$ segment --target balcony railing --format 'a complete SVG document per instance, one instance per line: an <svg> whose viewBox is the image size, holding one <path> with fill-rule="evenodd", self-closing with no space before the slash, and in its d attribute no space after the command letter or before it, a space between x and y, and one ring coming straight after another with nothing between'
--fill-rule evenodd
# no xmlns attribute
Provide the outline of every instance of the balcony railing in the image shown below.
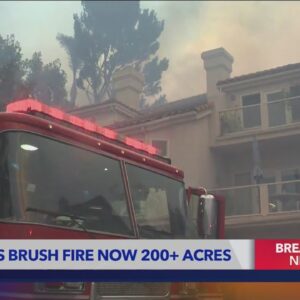
<svg viewBox="0 0 300 300"><path fill-rule="evenodd" d="M268 127L272 127L286 125L298 122L300 122L300 96L295 97L291 97L265 103L246 106L224 110L219 113L220 123L220 134L221 136L257 128Z"/></svg>
<svg viewBox="0 0 300 300"><path fill-rule="evenodd" d="M225 213L227 217L245 215L266 215L279 213L283 212L300 211L300 180L293 180L291 181L284 181L272 183L255 185L230 187L226 188L214 189L211 192L225 197Z"/></svg>

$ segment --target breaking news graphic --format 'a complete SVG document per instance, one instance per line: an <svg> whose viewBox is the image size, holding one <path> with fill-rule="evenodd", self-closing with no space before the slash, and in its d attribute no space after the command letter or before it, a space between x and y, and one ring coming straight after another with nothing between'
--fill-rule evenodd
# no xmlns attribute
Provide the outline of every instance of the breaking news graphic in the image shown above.
<svg viewBox="0 0 300 300"><path fill-rule="evenodd" d="M165 281L172 281L176 280L181 271L185 271L189 277L185 278L190 281L195 279L199 270L204 277L201 281L206 279L205 274L215 274L215 281L223 280L227 282L231 275L236 276L236 281L246 281L256 273L246 271L267 271L274 270L274 272L261 273L261 280L278 281L275 271L300 270L300 264L299 260L300 246L300 240L172 240L142 240L27 240L24 246L24 240L1 240L0 253L1 280L6 280L3 270L11 270L11 275L15 271L17 278L19 270L27 271L72 270L76 271L84 270L87 274L89 273L97 279L97 271L102 272L108 270L123 273L136 273L140 281L146 273L145 279L155 280L160 277L159 272L163 271ZM222 276L227 274L228 278L223 279L214 270L220 270ZM293 278L293 271L287 279ZM152 279L149 275L148 271L152 271ZM78 279L83 274L79 272ZM284 276L289 273L283 272ZM19 274L26 274L25 271ZM243 278L243 271L246 276ZM209 276L210 281L213 281Z"/></svg>
<svg viewBox="0 0 300 300"><path fill-rule="evenodd" d="M91 1L0 1L0 300L300 300L300 157L300 2L294 1Z"/></svg>
<svg viewBox="0 0 300 300"><path fill-rule="evenodd" d="M43 299L35 296L56 293L60 294L82 295L83 299L89 299L90 295L106 296L138 293L143 294L147 293L155 298L157 294L172 293L171 299L200 299L206 295L214 295L215 299L240 299L245 291L249 292L243 297L250 300L253 294L265 295L263 299L280 299L284 293L296 299L298 295L297 283L299 279L299 240L144 240L34 240L0 240L0 299L18 299L21 294L27 299Z"/></svg>

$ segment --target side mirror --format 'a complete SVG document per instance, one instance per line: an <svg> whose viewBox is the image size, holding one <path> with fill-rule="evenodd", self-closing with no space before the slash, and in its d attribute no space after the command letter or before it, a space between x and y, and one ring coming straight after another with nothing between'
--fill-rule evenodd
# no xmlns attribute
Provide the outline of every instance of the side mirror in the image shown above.
<svg viewBox="0 0 300 300"><path fill-rule="evenodd" d="M194 229L192 229L199 238L208 239L215 239L224 237L224 204L223 200L219 197L207 193L205 189L201 188L188 188L187 192L189 201L189 221Z"/></svg>
<svg viewBox="0 0 300 300"><path fill-rule="evenodd" d="M214 239L218 238L218 214L219 208L217 199L212 195L208 194L206 195L201 195L199 198L199 202L197 216L197 225L199 236L204 237L202 238Z"/></svg>

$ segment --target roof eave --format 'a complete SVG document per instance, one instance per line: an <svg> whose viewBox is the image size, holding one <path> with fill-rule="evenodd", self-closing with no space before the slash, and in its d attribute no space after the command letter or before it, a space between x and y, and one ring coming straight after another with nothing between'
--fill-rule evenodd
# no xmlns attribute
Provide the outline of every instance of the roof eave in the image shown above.
<svg viewBox="0 0 300 300"><path fill-rule="evenodd" d="M270 74L262 76L258 76L254 78L244 79L239 80L237 81L225 83L219 82L217 83L217 87L221 89L221 90L225 90L233 89L240 86L251 83L259 83L266 80L273 79L285 76L293 75L299 73L300 73L300 67L299 69L282 72L278 73Z"/></svg>
<svg viewBox="0 0 300 300"><path fill-rule="evenodd" d="M212 105L208 104L207 104L205 108L200 110L195 108L195 109L178 114L170 115L166 116L162 118L152 120L136 124L132 124L127 126L122 127L114 128L114 130L118 130L120 132L129 132L138 130L142 128L148 128L165 124L166 122L170 124L180 119L184 121L191 120L190 117L193 116L196 118L200 114L208 115L206 114L211 112Z"/></svg>
<svg viewBox="0 0 300 300"><path fill-rule="evenodd" d="M89 114L102 111L110 108L114 110L122 113L130 117L134 117L139 115L139 112L132 109L123 104L118 101L113 101L94 106L89 107L87 106L82 108L82 110L77 109L76 111L71 111L72 114L84 116L89 116Z"/></svg>

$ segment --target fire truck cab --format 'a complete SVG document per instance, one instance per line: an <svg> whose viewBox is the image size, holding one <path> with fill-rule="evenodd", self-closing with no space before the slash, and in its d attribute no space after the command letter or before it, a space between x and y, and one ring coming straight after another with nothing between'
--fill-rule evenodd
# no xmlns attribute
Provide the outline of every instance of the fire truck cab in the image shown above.
<svg viewBox="0 0 300 300"><path fill-rule="evenodd" d="M160 159L155 148L129 137L122 137L116 132L71 115L33 99L26 99L9 104L6 112L0 114L0 239L172 239L195 238L216 238L222 236L222 201L206 193L203 189L189 189L186 194L182 171ZM12 300L17 299L61 299L65 300L82 299L96 300L109 298L134 299L171 299L170 284L164 283L112 283L56 282L40 283L3 283L0 288L0 299ZM188 197L190 204L188 208Z"/></svg>

